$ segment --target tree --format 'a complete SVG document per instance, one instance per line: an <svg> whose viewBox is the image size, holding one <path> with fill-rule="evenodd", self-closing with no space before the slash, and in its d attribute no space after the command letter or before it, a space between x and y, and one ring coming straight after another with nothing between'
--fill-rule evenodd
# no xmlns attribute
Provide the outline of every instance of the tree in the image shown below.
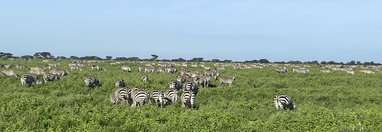
<svg viewBox="0 0 382 132"><path fill-rule="evenodd" d="M111 60L112 58L112 56L106 56L107 61L108 60Z"/></svg>
<svg viewBox="0 0 382 132"><path fill-rule="evenodd" d="M348 65L356 65L356 61L352 60L352 61L345 63Z"/></svg>
<svg viewBox="0 0 382 132"><path fill-rule="evenodd" d="M137 61L142 60L138 57L128 57L127 60L130 61Z"/></svg>
<svg viewBox="0 0 382 132"><path fill-rule="evenodd" d="M79 57L75 56L70 56L70 59L81 59Z"/></svg>
<svg viewBox="0 0 382 132"><path fill-rule="evenodd" d="M53 56L52 56L50 52L36 52L33 56L36 58L40 58L47 59L55 57Z"/></svg>
<svg viewBox="0 0 382 132"><path fill-rule="evenodd" d="M152 57L151 60L155 60L160 56L153 54L151 54Z"/></svg>
<svg viewBox="0 0 382 132"><path fill-rule="evenodd" d="M0 57L3 58L12 58L13 54L11 53L0 52Z"/></svg>
<svg viewBox="0 0 382 132"><path fill-rule="evenodd" d="M185 62L186 60L182 58L177 58L179 59L171 59L171 61L181 62Z"/></svg>
<svg viewBox="0 0 382 132"><path fill-rule="evenodd" d="M261 59L260 58L259 63L271 63L266 59Z"/></svg>
<svg viewBox="0 0 382 132"><path fill-rule="evenodd" d="M220 60L218 59L213 59L210 61L215 62L220 62Z"/></svg>
<svg viewBox="0 0 382 132"><path fill-rule="evenodd" d="M64 56L58 56L55 58L62 60L62 59L66 59L66 57Z"/></svg>
<svg viewBox="0 0 382 132"><path fill-rule="evenodd" d="M26 55L19 57L26 60L30 60L34 58L33 56L29 55Z"/></svg>
<svg viewBox="0 0 382 132"><path fill-rule="evenodd" d="M200 57L195 57L197 58L193 58L189 61L194 62L202 62L204 58Z"/></svg>

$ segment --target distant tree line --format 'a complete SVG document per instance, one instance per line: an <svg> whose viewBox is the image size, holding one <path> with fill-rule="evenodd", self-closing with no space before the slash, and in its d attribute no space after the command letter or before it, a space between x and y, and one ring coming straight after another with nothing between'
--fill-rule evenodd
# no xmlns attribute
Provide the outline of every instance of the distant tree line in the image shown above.
<svg viewBox="0 0 382 132"><path fill-rule="evenodd" d="M56 59L60 60L64 59L81 60L107 60L128 61L163 61L184 62L221 62L225 63L234 62L233 60L225 59L226 60L215 59L207 60L201 57L198 57L192 58L188 60L183 58L169 59L159 59L158 60L159 56L155 54L151 54L151 58L146 59L142 59L138 57L115 57L114 60L112 56L107 56L103 58L96 56L85 56L81 57L75 56L71 56L68 58L64 56L54 56L49 52L37 52L32 55L15 56L11 53L4 52L0 52L0 58L3 59L13 58L15 59L19 58L27 60L36 59ZM364 62L352 60L352 61L344 63L345 62L327 61L322 61L320 62L316 60L312 61L300 61L296 60L286 61L279 61L271 62L267 59L253 59L255 60L244 61L244 63L262 63L267 64L265 63L284 64L310 64L321 65L332 64L353 65L381 65L380 63L376 63L372 61L370 62Z"/></svg>

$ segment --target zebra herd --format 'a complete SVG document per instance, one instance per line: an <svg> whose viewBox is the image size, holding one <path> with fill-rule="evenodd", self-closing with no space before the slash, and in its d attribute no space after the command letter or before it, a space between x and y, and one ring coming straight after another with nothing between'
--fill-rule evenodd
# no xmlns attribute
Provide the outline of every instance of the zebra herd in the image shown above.
<svg viewBox="0 0 382 132"><path fill-rule="evenodd" d="M141 107L149 103L157 106L163 108L169 105L179 102L181 103L182 108L195 108L195 102L200 88L211 87L215 86L211 83L213 79L217 81L219 86L226 85L231 88L236 79L236 76L221 76L216 67L215 69L207 68L204 72L192 71L186 68L181 68L179 71L173 66L166 67L166 66L156 68L148 65L144 67L138 67L138 70L146 73L161 73L159 72L175 74L173 73L179 73L178 77L167 84L167 89L163 91L156 89L149 91L144 88L136 87L129 88L126 84L125 80L119 79L115 81L115 85L116 89L110 94L110 100L112 104L122 103L134 107ZM12 70L7 70L0 72L2 75L19 77L22 85L30 86L33 84L40 84L58 80L63 76L70 75L67 71L55 68L53 68L58 66L53 64L48 66L48 68L35 67L31 67L29 73L19 76ZM296 108L290 96L285 95L275 95L274 102L276 109L288 109L292 110ZM101 86L101 81L95 76L83 77L83 82L86 87L96 87ZM82 64L69 64L69 68L72 70L82 70L85 66ZM91 69L97 71L106 71L105 68L95 65L91 65ZM140 80L146 83L150 83L148 75L143 75ZM127 66L122 66L121 69L125 72L132 72L131 68ZM287 72L287 68L279 69L280 73ZM25 67L25 65L20 65L19 67ZM46 73L47 69L51 70L47 73ZM42 78L38 76L42 74Z"/></svg>
<svg viewBox="0 0 382 132"><path fill-rule="evenodd" d="M112 104L117 104L118 102L123 103L132 107L141 107L150 102L155 105L162 108L168 105L176 103L179 97L178 95L179 91L183 86L183 91L180 97L182 106L184 108L194 108L195 106L194 102L198 89L193 82L187 82L182 86L179 85L177 81L172 81L168 83L168 85L167 90L163 92L159 90L155 89L150 92L150 95L145 89L141 88L134 88L130 89L126 87L125 81L121 79L120 79L115 82L115 84L116 88L110 96L110 100Z"/></svg>

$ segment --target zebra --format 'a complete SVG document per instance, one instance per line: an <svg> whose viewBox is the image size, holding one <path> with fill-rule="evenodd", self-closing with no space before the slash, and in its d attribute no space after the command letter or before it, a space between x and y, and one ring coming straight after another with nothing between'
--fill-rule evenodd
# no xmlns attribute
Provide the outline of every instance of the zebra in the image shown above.
<svg viewBox="0 0 382 132"><path fill-rule="evenodd" d="M23 74L22 76L21 74L20 80L22 85L26 85L29 86L33 84L33 83L38 84L42 84L42 83L41 81L37 79L37 76L30 74Z"/></svg>
<svg viewBox="0 0 382 132"><path fill-rule="evenodd" d="M171 73L172 74L176 73L177 69L173 67L169 67L171 68L165 68L165 70L167 73Z"/></svg>
<svg viewBox="0 0 382 132"><path fill-rule="evenodd" d="M134 107L138 107L136 106L142 107L148 100L148 96L146 92L143 89L135 88L131 90L132 105L130 106Z"/></svg>
<svg viewBox="0 0 382 132"><path fill-rule="evenodd" d="M220 83L220 86L224 84L224 83L229 85L230 88L232 84L235 80L237 78L234 76L230 78L228 77L220 77L218 78Z"/></svg>
<svg viewBox="0 0 382 132"><path fill-rule="evenodd" d="M39 67L31 67L30 70L31 75L32 74L41 75L45 74L45 72L43 68Z"/></svg>
<svg viewBox="0 0 382 132"><path fill-rule="evenodd" d="M0 71L6 76L13 76L17 78L18 76L15 71L11 70L3 70L5 71Z"/></svg>
<svg viewBox="0 0 382 132"><path fill-rule="evenodd" d="M156 70L154 67L145 67L144 71L145 73L148 72L154 73Z"/></svg>
<svg viewBox="0 0 382 132"><path fill-rule="evenodd" d="M99 86L100 85L100 81L95 77L86 77L83 79L86 86L88 87L92 87Z"/></svg>
<svg viewBox="0 0 382 132"><path fill-rule="evenodd" d="M115 82L115 86L118 88L126 87L126 84L124 80L122 79L120 79Z"/></svg>
<svg viewBox="0 0 382 132"><path fill-rule="evenodd" d="M124 88L118 88L110 95L110 99L112 103L113 104L117 104L120 99L121 101L126 103L127 105L131 105L132 101L131 100L130 89Z"/></svg>
<svg viewBox="0 0 382 132"><path fill-rule="evenodd" d="M169 101L170 99L171 103L175 103L177 101L178 97L178 91L175 89L167 89L165 93L164 92L164 97L166 97Z"/></svg>
<svg viewBox="0 0 382 132"><path fill-rule="evenodd" d="M198 92L198 88L195 84L194 82L187 82L184 84L184 88L183 91L191 91L196 95Z"/></svg>
<svg viewBox="0 0 382 132"><path fill-rule="evenodd" d="M162 108L169 102L170 102L170 100L164 96L164 95L161 91L157 90L153 90L150 95L150 98L153 104L156 104Z"/></svg>
<svg viewBox="0 0 382 132"><path fill-rule="evenodd" d="M145 84L148 80L148 76L145 75L141 77L141 81L145 82Z"/></svg>
<svg viewBox="0 0 382 132"><path fill-rule="evenodd" d="M202 86L204 88L205 87L209 87L210 85L210 76L199 76L195 78L194 81L195 82L197 86Z"/></svg>
<svg viewBox="0 0 382 132"><path fill-rule="evenodd" d="M282 94L280 95L275 95L274 99L274 103L277 110L281 109L285 109L294 110L296 106L293 103L292 99L287 95Z"/></svg>
<svg viewBox="0 0 382 132"><path fill-rule="evenodd" d="M121 69L125 72L131 72L131 68L127 66L122 66Z"/></svg>
<svg viewBox="0 0 382 132"><path fill-rule="evenodd" d="M173 89L180 90L181 86L179 82L177 81L170 81L168 84L168 88L171 89Z"/></svg>
<svg viewBox="0 0 382 132"><path fill-rule="evenodd" d="M55 74L45 74L43 77L43 79L45 83L49 81L53 81L58 80L60 79L59 75Z"/></svg>
<svg viewBox="0 0 382 132"><path fill-rule="evenodd" d="M281 68L277 68L275 69L277 72L281 74L289 72L287 71L289 70L285 67Z"/></svg>
<svg viewBox="0 0 382 132"><path fill-rule="evenodd" d="M181 97L182 103L182 107L185 108L193 108L194 106L195 94L191 91L188 90L184 91Z"/></svg>
<svg viewBox="0 0 382 132"><path fill-rule="evenodd" d="M68 72L64 70L60 69L54 69L52 70L48 73L55 74L61 76L67 76L68 74Z"/></svg>
<svg viewBox="0 0 382 132"><path fill-rule="evenodd" d="M92 70L101 71L106 71L106 69L102 67L94 65L92 65L91 68Z"/></svg>

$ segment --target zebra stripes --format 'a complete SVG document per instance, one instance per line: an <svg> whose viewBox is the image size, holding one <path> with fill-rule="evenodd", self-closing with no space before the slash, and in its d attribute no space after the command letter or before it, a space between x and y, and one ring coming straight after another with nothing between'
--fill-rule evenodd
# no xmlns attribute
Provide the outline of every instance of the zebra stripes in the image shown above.
<svg viewBox="0 0 382 132"><path fill-rule="evenodd" d="M170 100L167 98L166 98L162 92L158 90L153 90L150 96L151 101L152 103L157 105L161 107L162 109Z"/></svg>
<svg viewBox="0 0 382 132"><path fill-rule="evenodd" d="M128 105L132 104L131 103L130 90L125 88L118 88L113 92L114 93L110 95L110 99L113 104L117 104L118 102L119 101L124 102Z"/></svg>
<svg viewBox="0 0 382 132"><path fill-rule="evenodd" d="M274 102L275 106L277 110L282 109L286 109L293 110L295 109L295 105L293 103L292 99L287 95L275 95Z"/></svg>
<svg viewBox="0 0 382 132"><path fill-rule="evenodd" d="M191 91L196 95L198 91L198 87L192 82L186 82L184 85L184 91Z"/></svg>
<svg viewBox="0 0 382 132"><path fill-rule="evenodd" d="M59 75L55 74L47 74L46 76L46 73L43 77L43 79L45 83L49 81L53 81L58 80L60 79Z"/></svg>
<svg viewBox="0 0 382 132"><path fill-rule="evenodd" d="M165 97L171 101L171 103L175 103L177 101L178 97L178 91L175 89L167 89L165 93L164 94Z"/></svg>
<svg viewBox="0 0 382 132"><path fill-rule="evenodd" d="M224 84L228 84L229 86L230 87L231 87L233 82L235 81L236 77L234 76L230 78L228 77L219 77L220 86Z"/></svg>
<svg viewBox="0 0 382 132"><path fill-rule="evenodd" d="M118 88L121 88L126 87L126 84L124 80L122 79L120 79L115 82L115 86Z"/></svg>
<svg viewBox="0 0 382 132"><path fill-rule="evenodd" d="M95 77L85 77L84 80L85 85L88 87L92 87L99 86L100 85L100 81Z"/></svg>
<svg viewBox="0 0 382 132"><path fill-rule="evenodd" d="M146 83L148 80L148 76L145 75L141 77L141 80Z"/></svg>
<svg viewBox="0 0 382 132"><path fill-rule="evenodd" d="M191 91L185 90L187 91L184 91L181 97L182 103L182 107L185 108L194 108L194 104L195 94Z"/></svg>
<svg viewBox="0 0 382 132"><path fill-rule="evenodd" d="M142 107L146 102L147 104L148 99L148 95L147 94L143 89L135 88L131 90L131 96L132 100L133 104L132 102L132 107Z"/></svg>
<svg viewBox="0 0 382 132"><path fill-rule="evenodd" d="M22 85L24 85L31 86L34 82L35 84L39 84L43 83L41 81L37 79L37 76L29 74L24 74L23 76L22 74L20 80Z"/></svg>

